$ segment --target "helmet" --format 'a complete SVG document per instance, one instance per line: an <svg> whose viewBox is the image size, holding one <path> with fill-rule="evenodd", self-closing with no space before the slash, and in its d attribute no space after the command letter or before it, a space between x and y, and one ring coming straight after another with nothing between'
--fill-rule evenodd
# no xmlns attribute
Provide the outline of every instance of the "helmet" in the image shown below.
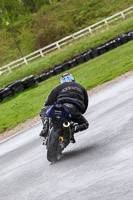
<svg viewBox="0 0 133 200"><path fill-rule="evenodd" d="M68 73L64 73L66 74L62 75L61 80L60 78L61 83L70 82L75 82L75 78L71 75L73 74Z"/></svg>

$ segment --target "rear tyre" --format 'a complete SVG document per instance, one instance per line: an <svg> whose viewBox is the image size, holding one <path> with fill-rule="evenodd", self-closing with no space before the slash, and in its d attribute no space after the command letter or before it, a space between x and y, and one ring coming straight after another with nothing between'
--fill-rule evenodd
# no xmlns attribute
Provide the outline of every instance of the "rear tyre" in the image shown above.
<svg viewBox="0 0 133 200"><path fill-rule="evenodd" d="M55 162L59 160L60 158L60 156L62 152L59 141L60 132L59 130L55 130L53 127L50 132L48 137L47 150L47 160L50 162Z"/></svg>

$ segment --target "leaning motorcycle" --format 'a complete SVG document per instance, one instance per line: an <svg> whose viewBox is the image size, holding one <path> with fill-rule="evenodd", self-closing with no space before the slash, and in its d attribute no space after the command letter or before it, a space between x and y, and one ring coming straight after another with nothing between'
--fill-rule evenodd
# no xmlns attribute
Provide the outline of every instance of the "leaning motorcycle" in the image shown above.
<svg viewBox="0 0 133 200"><path fill-rule="evenodd" d="M48 161L51 162L55 162L59 160L60 160L62 153L63 149L67 147L70 142L71 132L71 128L72 124L71 120L71 116L69 112L64 106L57 104L55 104L49 108L46 114L49 119L49 127L48 136L46 140L47 156Z"/></svg>

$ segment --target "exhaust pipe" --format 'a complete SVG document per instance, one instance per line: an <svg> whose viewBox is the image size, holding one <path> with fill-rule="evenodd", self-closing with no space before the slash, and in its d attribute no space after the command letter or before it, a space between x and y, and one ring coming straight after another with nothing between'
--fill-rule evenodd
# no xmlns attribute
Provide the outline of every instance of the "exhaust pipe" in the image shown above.
<svg viewBox="0 0 133 200"><path fill-rule="evenodd" d="M68 122L64 122L63 124L63 128L64 127L66 128L70 126L70 123Z"/></svg>

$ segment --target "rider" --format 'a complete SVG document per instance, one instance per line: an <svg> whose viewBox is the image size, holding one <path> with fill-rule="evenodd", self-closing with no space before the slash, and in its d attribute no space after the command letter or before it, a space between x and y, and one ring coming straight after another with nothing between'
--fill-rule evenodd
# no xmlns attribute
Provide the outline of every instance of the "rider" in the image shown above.
<svg viewBox="0 0 133 200"><path fill-rule="evenodd" d="M87 109L88 105L88 97L87 92L83 86L77 83L75 83L75 80L71 73L65 73L61 78L61 84L52 90L50 94L48 96L45 102L44 107L40 112L40 116L42 120L43 125L43 129L40 134L40 136L46 138L48 133L48 118L46 117L46 113L49 107L53 105L54 104L61 104L70 112L71 116L71 120L74 122L76 122L76 124L72 129L71 142L75 144L74 133L81 131L82 131L88 128L89 124L88 122L82 114L84 114Z"/></svg>

